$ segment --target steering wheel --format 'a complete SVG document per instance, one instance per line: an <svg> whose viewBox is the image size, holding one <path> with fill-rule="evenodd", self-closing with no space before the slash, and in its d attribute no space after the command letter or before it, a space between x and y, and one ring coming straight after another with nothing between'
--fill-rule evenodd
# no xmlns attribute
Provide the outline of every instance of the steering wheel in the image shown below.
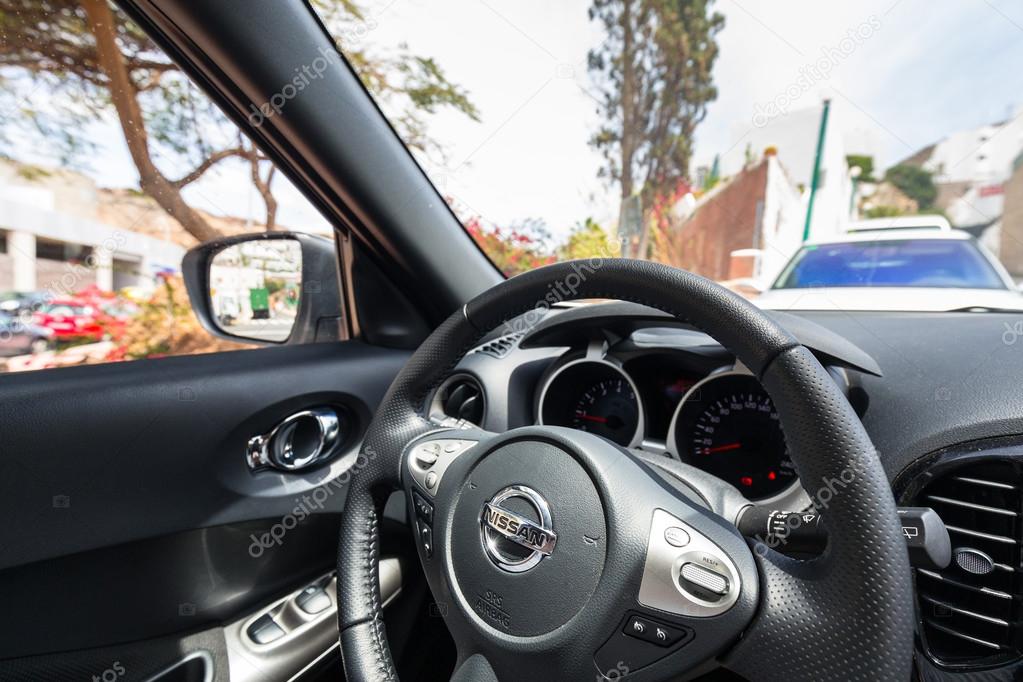
<svg viewBox="0 0 1023 682"><path fill-rule="evenodd" d="M352 682L397 680L385 633L378 582L378 522L386 497L397 488L405 490L422 565L435 602L458 648L454 680L667 680L719 665L754 680L908 680L911 671L914 616L908 558L890 487L870 439L841 391L810 352L747 301L704 278L659 264L627 258L562 262L514 277L481 294L441 324L411 357L384 397L353 468L338 550L338 617L345 672ZM773 400L803 487L827 518L829 545L820 557L799 561L740 535L731 521L709 510L656 466L595 435L555 426L522 427L501 434L441 425L427 418L427 398L466 353L497 325L570 297L628 300L665 311L713 336L757 376Z"/></svg>

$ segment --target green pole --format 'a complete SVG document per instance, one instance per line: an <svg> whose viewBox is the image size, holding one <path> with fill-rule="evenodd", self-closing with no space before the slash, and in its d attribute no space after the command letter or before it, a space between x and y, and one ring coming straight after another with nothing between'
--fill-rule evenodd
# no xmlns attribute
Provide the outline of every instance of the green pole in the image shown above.
<svg viewBox="0 0 1023 682"><path fill-rule="evenodd" d="M812 216L816 193L819 185L819 179L821 158L824 144L830 106L830 99L825 99L823 103L823 107L815 155L814 164L812 173L810 193L802 241L805 242L809 239L811 226Z"/></svg>

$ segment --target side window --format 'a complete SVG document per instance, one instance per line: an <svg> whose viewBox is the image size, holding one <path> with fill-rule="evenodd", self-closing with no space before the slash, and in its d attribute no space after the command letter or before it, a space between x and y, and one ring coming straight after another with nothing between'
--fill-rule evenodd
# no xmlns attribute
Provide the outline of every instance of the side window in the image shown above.
<svg viewBox="0 0 1023 682"><path fill-rule="evenodd" d="M0 13L0 373L246 348L251 346L212 336L202 328L190 307L182 276L182 257L189 248L214 238L266 231L306 232L334 239L331 227L260 151L248 140L142 31L109 3L93 0L76 3L21 3ZM217 322L230 333L272 341L288 339L300 294L301 255L294 241L281 240L231 247L210 262L211 297Z"/></svg>

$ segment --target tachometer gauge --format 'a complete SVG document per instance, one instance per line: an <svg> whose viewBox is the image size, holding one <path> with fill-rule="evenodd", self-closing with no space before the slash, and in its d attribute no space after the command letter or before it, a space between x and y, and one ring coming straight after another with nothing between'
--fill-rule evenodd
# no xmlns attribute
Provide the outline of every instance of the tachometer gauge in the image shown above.
<svg viewBox="0 0 1023 682"><path fill-rule="evenodd" d="M600 380L584 392L575 406L572 417L572 426L580 430L591 432L623 445L628 445L637 428L639 408L635 392L629 383L623 378Z"/></svg>
<svg viewBox="0 0 1023 682"><path fill-rule="evenodd" d="M669 436L680 459L726 481L754 500L771 497L790 487L796 480L796 472L789 456L777 412L770 398L754 377L747 374L729 372L711 376L694 386L681 402L673 420Z"/></svg>
<svg viewBox="0 0 1023 682"><path fill-rule="evenodd" d="M606 361L581 359L567 363L554 372L545 383L540 395L539 420L541 424L566 426L596 434L624 446L635 445L641 436L642 410L635 386L630 378L618 366Z"/></svg>

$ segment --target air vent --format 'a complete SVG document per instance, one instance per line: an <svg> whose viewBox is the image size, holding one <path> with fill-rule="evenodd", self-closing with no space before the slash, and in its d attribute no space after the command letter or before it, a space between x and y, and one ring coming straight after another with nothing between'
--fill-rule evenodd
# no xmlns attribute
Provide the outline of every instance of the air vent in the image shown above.
<svg viewBox="0 0 1023 682"><path fill-rule="evenodd" d="M1021 469L1008 461L992 461L959 468L930 483L917 497L917 505L933 507L948 527L953 549L953 560L947 568L940 571L917 569L916 581L925 647L932 658L945 665L966 667L998 665L1020 657L1023 653L1023 630L1020 626L1023 591L1021 580L1021 513Z"/></svg>
<svg viewBox="0 0 1023 682"><path fill-rule="evenodd" d="M483 424L485 409L485 397L482 387L476 379L468 375L457 375L450 378L442 384L435 398L434 413L439 412L441 417L467 422L479 426Z"/></svg>
<svg viewBox="0 0 1023 682"><path fill-rule="evenodd" d="M499 359L508 355L515 347L517 343L524 335L522 332L516 332L499 337L481 345L472 351L486 354Z"/></svg>

